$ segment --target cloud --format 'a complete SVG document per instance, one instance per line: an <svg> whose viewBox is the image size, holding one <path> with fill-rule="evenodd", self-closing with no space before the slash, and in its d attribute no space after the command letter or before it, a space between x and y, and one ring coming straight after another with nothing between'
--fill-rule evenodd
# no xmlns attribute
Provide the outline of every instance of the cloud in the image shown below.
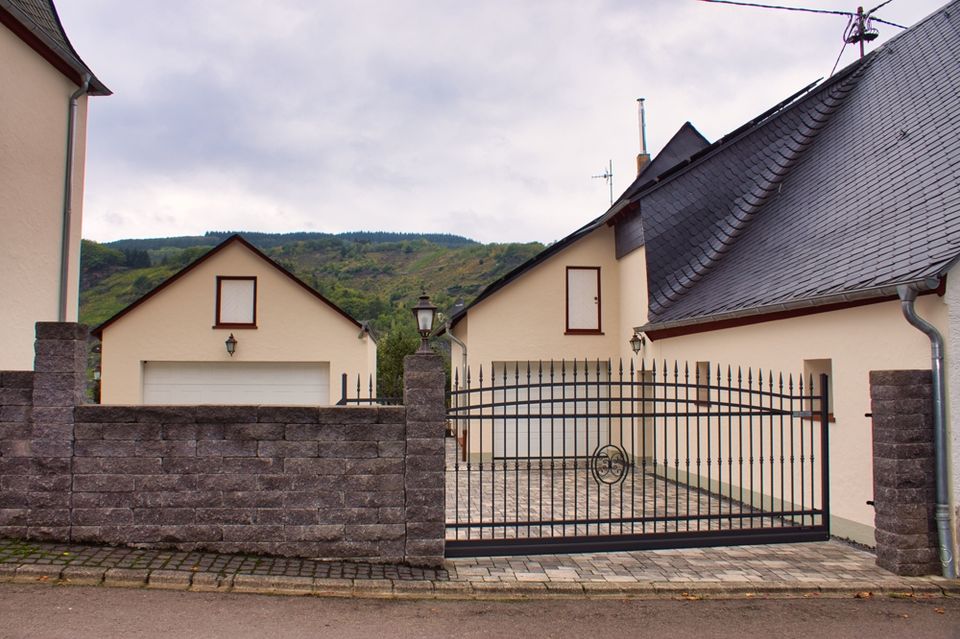
<svg viewBox="0 0 960 639"><path fill-rule="evenodd" d="M391 230L459 233L485 241L553 241L603 212L609 201L604 181L593 179L612 158L617 193L630 185L637 148L636 97L647 97L649 141L654 152L688 119L714 140L830 70L841 44L842 19L669 0L459 3L419 0L398 1L226 0L147 2L77 0L58 7L73 45L116 95L92 100L90 111L84 235L100 241L132 236L195 234L210 230ZM886 7L885 18L912 24L938 3L925 1ZM837 6L855 10L855 3L838 0Z"/></svg>

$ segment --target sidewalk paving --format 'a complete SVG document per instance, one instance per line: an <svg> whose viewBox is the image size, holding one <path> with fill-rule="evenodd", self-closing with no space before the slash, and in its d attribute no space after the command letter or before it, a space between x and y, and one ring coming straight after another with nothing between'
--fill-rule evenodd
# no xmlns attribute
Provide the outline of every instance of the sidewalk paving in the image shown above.
<svg viewBox="0 0 960 639"><path fill-rule="evenodd" d="M876 566L873 554L837 541L814 543L557 555L449 559L443 569L333 561L55 543L0 539L0 582L83 585L296 595L414 598L452 598L659 597L850 596L890 595L895 596L960 596L960 581L933 577L899 577Z"/></svg>

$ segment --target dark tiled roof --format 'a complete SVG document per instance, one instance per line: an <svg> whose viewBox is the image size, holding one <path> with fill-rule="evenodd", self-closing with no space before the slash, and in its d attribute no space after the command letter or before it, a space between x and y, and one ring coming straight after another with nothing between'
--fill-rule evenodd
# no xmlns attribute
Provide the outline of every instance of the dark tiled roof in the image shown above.
<svg viewBox="0 0 960 639"><path fill-rule="evenodd" d="M959 0L895 38L814 91L638 197L647 254L651 327L708 320L722 315L878 289L943 272L960 253L960 27Z"/></svg>
<svg viewBox="0 0 960 639"><path fill-rule="evenodd" d="M54 6L52 0L0 0L0 11L5 11L36 37L54 54L80 77L85 74L91 75L91 95L110 95L110 90L99 80L82 60L69 42Z"/></svg>
<svg viewBox="0 0 960 639"><path fill-rule="evenodd" d="M620 198L627 199L632 197L646 185L650 180L654 179L708 147L710 143L690 122L686 122L674 135L655 158L646 165L631 185Z"/></svg>

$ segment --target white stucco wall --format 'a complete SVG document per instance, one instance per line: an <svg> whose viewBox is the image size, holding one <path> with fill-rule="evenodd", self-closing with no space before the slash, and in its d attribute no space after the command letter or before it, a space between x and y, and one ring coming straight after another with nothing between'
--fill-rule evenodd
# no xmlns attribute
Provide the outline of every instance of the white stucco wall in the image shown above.
<svg viewBox="0 0 960 639"><path fill-rule="evenodd" d="M5 329L0 334L0 370L25 370L33 367L34 323L58 320L62 224L68 104L70 96L78 87L4 26L0 25L0 107L0 250L0 321ZM87 100L84 96L78 103L72 206L73 210L69 261L67 321L77 321L79 250L82 209Z"/></svg>
<svg viewBox="0 0 960 639"><path fill-rule="evenodd" d="M372 339L355 324L238 242L234 242L211 257L104 329L102 339L102 404L138 404L142 402L143 362L329 362L330 400L333 404L340 398L342 373L347 373L354 384L359 373L366 396L366 381L376 370L376 347ZM257 328L214 327L217 276L257 276ZM238 342L235 354L230 357L223 343L232 332Z"/></svg>
<svg viewBox="0 0 960 639"><path fill-rule="evenodd" d="M865 503L873 498L871 420L864 414L870 412L869 372L873 370L930 369L930 345L926 336L908 324L902 315L899 302L889 301L841 310L657 340L650 345L647 362L653 359L684 362L709 361L714 371L719 363L725 372L727 365L763 369L764 373L802 374L804 360L827 359L832 360L833 388L832 411L836 421L829 426L832 534L873 545L873 508ZM948 322L948 310L944 298L925 294L916 301L918 313L944 331Z"/></svg>
<svg viewBox="0 0 960 639"><path fill-rule="evenodd" d="M604 226L547 259L469 310L468 316L460 321L454 329L454 335L467 343L472 372L475 376L481 364L487 371L491 362L556 360L561 354L569 358L605 360L619 355L621 342L626 343L630 336L621 329L621 304L620 269L614 256L613 229ZM601 329L600 334L566 334L566 271L567 267L600 267ZM451 359L455 368L460 361L460 349L454 346Z"/></svg>

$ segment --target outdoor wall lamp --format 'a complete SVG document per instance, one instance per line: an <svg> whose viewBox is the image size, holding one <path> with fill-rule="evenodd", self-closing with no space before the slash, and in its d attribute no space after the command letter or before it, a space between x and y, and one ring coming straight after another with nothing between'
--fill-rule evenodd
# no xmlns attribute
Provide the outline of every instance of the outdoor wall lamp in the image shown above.
<svg viewBox="0 0 960 639"><path fill-rule="evenodd" d="M235 352L236 348L238 342L232 333L231 333L225 342L226 350L231 357L232 357Z"/></svg>
<svg viewBox="0 0 960 639"><path fill-rule="evenodd" d="M634 354L638 354L645 344L646 338L638 332L635 332L629 341L629 343Z"/></svg>
<svg viewBox="0 0 960 639"><path fill-rule="evenodd" d="M430 303L429 298L426 294L422 294L419 299L418 304L411 309L417 322L418 328L421 338L421 344L418 353L431 353L428 344L428 339L432 331L437 309L438 308Z"/></svg>

